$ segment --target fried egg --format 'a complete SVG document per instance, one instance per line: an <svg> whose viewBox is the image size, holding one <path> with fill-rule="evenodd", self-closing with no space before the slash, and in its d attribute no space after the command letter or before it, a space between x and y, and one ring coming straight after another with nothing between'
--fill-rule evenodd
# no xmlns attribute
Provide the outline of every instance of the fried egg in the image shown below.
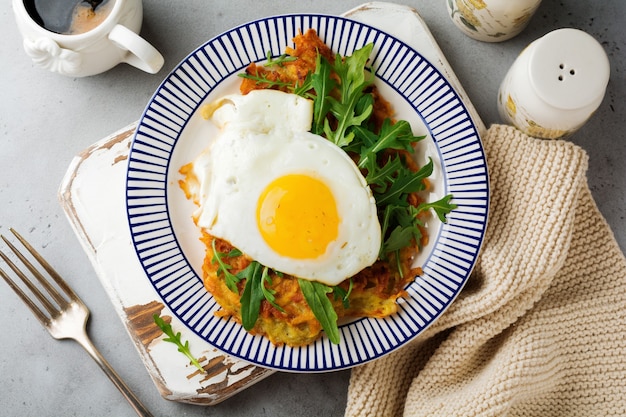
<svg viewBox="0 0 626 417"><path fill-rule="evenodd" d="M381 243L381 232L374 198L361 172L346 152L324 138L310 132L313 110L313 102L299 96L272 90L257 90L244 95L228 95L203 108L204 116L212 120L221 131L210 146L193 161L192 172L197 182L192 193L198 208L193 216L197 226L204 229L211 235L225 240L253 259L268 267L286 274L331 285L338 284L376 261Z"/></svg>

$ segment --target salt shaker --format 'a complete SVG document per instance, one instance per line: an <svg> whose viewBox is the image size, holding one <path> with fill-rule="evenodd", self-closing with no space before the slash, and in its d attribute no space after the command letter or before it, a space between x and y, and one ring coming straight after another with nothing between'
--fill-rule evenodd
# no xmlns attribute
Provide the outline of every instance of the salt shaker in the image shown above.
<svg viewBox="0 0 626 417"><path fill-rule="evenodd" d="M541 3L541 0L446 0L448 11L453 22L465 35L478 40L488 42L499 42L507 40L519 34L527 25Z"/></svg>
<svg viewBox="0 0 626 417"><path fill-rule="evenodd" d="M502 82L498 94L498 108L501 118L531 136L549 139L563 138L573 133L585 123L598 108L603 99L610 74L609 60L603 48L592 36L578 29L566 28L553 31L536 40L524 49L514 62Z"/></svg>

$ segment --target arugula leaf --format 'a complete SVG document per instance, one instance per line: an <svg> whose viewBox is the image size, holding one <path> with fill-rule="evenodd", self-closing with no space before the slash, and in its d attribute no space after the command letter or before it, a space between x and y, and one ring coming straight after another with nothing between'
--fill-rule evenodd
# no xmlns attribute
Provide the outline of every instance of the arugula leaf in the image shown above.
<svg viewBox="0 0 626 417"><path fill-rule="evenodd" d="M366 181L377 194L384 194L391 184L395 181L395 177L397 177L397 173L402 167L402 162L401 158L397 156L393 157L390 156L386 163L381 168L374 158L369 159L368 163L365 167L367 170Z"/></svg>
<svg viewBox="0 0 626 417"><path fill-rule="evenodd" d="M261 288L263 280L262 274L263 267L259 262L253 261L237 275L246 277L246 284L240 299L242 324L245 329L249 331L253 328L258 318L260 311L260 306L262 301L265 297L262 289Z"/></svg>
<svg viewBox="0 0 626 417"><path fill-rule="evenodd" d="M376 201L378 205L399 204L406 204L406 194L414 192L422 191L425 187L423 180L431 175L433 170L433 161L429 157L429 162L425 165L416 173L403 166L397 171L397 176L386 191L381 194L375 195Z"/></svg>
<svg viewBox="0 0 626 417"><path fill-rule="evenodd" d="M223 262L222 258L225 254L221 253L216 250L216 241L214 238L212 241L212 249L214 254L212 259L212 263L218 263L218 268L216 273L219 277L220 272L223 275L227 286L230 290L238 294L239 290L236 284L241 280L238 276L233 274L228 270L232 268L230 265ZM240 256L242 252L237 249L234 249L227 254L228 257L233 257Z"/></svg>
<svg viewBox="0 0 626 417"><path fill-rule="evenodd" d="M330 96L330 92L335 88L336 84L335 80L331 76L331 66L329 62L318 54L316 60L316 68L315 72L311 74L311 85L315 92L312 133L319 134L323 134L326 117L330 108L330 103L328 99Z"/></svg>
<svg viewBox="0 0 626 417"><path fill-rule="evenodd" d="M236 274L232 274L229 270L233 267L222 260L223 256L234 257L239 256L243 253L238 249L234 248L226 255L217 251L215 245L215 239L211 242L214 253L212 261L218 263L218 268L217 273L222 274L229 289L238 294L239 290L236 284L242 280L246 280L244 290L240 298L241 308L242 324L246 330L251 330L254 326L258 318L260 311L261 302L265 299L273 306L283 313L284 309L275 303L275 291L266 287L264 283L272 284L269 268L262 265L258 261L253 261L245 268ZM283 274L278 272L274 272L279 276Z"/></svg>
<svg viewBox="0 0 626 417"><path fill-rule="evenodd" d="M157 314L153 314L153 319L156 324L163 332L163 333L169 337L162 339L167 342L170 342L178 346L178 351L184 354L191 362L196 368L205 373L205 371L199 362L191 353L189 347L189 342L182 343L181 338L181 332L174 334L171 324L168 323Z"/></svg>
<svg viewBox="0 0 626 417"><path fill-rule="evenodd" d="M271 286L272 285L272 281L271 277L269 273L269 268L264 267L261 280L261 289L263 293L265 299L273 306L280 311L284 313L284 309L275 302L275 295L276 291L268 288L264 285L266 283Z"/></svg>
<svg viewBox="0 0 626 417"><path fill-rule="evenodd" d="M268 50L266 54L266 56L267 62L263 65L266 67L277 65L278 66L282 66L287 62L292 62L298 59L297 58L297 57L286 54L282 54L275 58L272 57L271 53L272 52Z"/></svg>
<svg viewBox="0 0 626 417"><path fill-rule="evenodd" d="M389 205L385 207L382 217L382 223L381 230L383 238L379 254L380 259L388 259L387 254L398 251L403 248L411 244L413 239L418 243L421 238L421 230L419 229L420 223L417 217L418 211L414 206L407 205Z"/></svg>
<svg viewBox="0 0 626 417"><path fill-rule="evenodd" d="M308 73L301 85L297 81L294 87L293 85L292 93L303 97L308 99L315 100L315 95L310 93L310 90L313 88L312 83L312 73Z"/></svg>
<svg viewBox="0 0 626 417"><path fill-rule="evenodd" d="M298 282L307 303L315 316L328 336L331 342L338 345L340 341L340 336L337 323L338 316L327 294L332 293L333 289L326 285L319 282L298 278Z"/></svg>
<svg viewBox="0 0 626 417"><path fill-rule="evenodd" d="M452 195L447 195L440 200L433 202L427 203L423 203L418 206L417 210L421 212L429 209L433 209L441 222L447 222L446 216L453 210L458 206L450 202L453 197Z"/></svg>
<svg viewBox="0 0 626 417"><path fill-rule="evenodd" d="M389 227L389 223L393 223L395 227L389 234L382 247L385 253L393 252L401 249L409 245L412 239L416 239L418 242L421 235L417 221L417 208L410 206L387 206L386 209L389 212L387 222L386 227Z"/></svg>
<svg viewBox="0 0 626 417"><path fill-rule="evenodd" d="M373 105L369 105L357 112L357 105L364 94L364 90L373 83L373 77L370 72L365 70L365 66L373 49L373 45L371 42L344 59L338 54L332 69L340 78L339 93L339 100L332 96L326 97L330 104L329 111L337 121L337 126L335 130L331 129L328 119L325 120L324 132L329 140L341 147L349 145L355 134L348 129L353 126L359 126L370 117L373 110Z"/></svg>
<svg viewBox="0 0 626 417"><path fill-rule="evenodd" d="M249 79L255 81L255 84L258 85L266 84L270 88L291 88L293 87L292 83L278 80L271 80L267 78L267 74L264 73L260 75L255 74L255 75L244 73L237 74L239 77Z"/></svg>
<svg viewBox="0 0 626 417"><path fill-rule="evenodd" d="M386 259L386 254L397 251L409 245L413 239L419 243L422 237L420 226L424 226L419 219L419 214L429 209L433 209L441 222L446 222L446 215L458 206L449 202L453 195L447 195L439 200L431 203L422 203L416 207L409 205L390 205L386 206L383 214L382 230L383 236L388 236L381 246L381 250L379 255L382 259ZM387 233L392 227L391 232Z"/></svg>
<svg viewBox="0 0 626 417"><path fill-rule="evenodd" d="M353 287L353 281L351 277L349 280L349 287L347 291L341 287L337 285L332 287L333 292L335 300L341 300L344 308L347 309L350 307L349 297L352 291Z"/></svg>
<svg viewBox="0 0 626 417"><path fill-rule="evenodd" d="M370 158L375 158L377 153L385 149L393 149L413 151L412 144L424 138L426 136L414 136L412 132L410 124L406 120L401 120L393 124L390 119L386 118L383 122L378 138L370 145L361 150L358 166L362 168L366 166Z"/></svg>

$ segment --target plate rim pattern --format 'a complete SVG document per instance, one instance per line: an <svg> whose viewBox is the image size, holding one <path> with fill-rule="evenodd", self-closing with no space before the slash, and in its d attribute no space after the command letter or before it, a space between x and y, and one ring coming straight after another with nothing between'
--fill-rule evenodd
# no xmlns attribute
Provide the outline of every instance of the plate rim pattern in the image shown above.
<svg viewBox="0 0 626 417"><path fill-rule="evenodd" d="M460 97L437 68L410 46L378 28L343 17L311 13L301 13L266 17L237 26L209 40L194 50L171 71L152 96L137 126L129 154L126 181L126 210L133 247L144 272L165 305L192 331L212 346L230 355L263 367L284 371L305 372L323 372L350 368L379 358L401 347L420 334L443 313L459 294L474 267L484 238L489 208L489 180L484 151L478 131ZM268 50L274 56L281 55L295 33L313 27L334 52L345 55L369 42L376 44L370 61L377 78L397 92L418 114L436 145L444 176L445 193L452 193L457 206L433 238L435 243L423 266L424 273L407 286L409 296L399 300L399 313L383 319L362 318L340 326L341 344L333 345L325 335L312 345L301 347L273 346L265 337L249 335L235 320L218 318L213 314L219 307L202 285L202 279L194 271L182 250L169 217L167 188L170 160L178 139L197 108L216 87L251 63L266 60Z"/></svg>

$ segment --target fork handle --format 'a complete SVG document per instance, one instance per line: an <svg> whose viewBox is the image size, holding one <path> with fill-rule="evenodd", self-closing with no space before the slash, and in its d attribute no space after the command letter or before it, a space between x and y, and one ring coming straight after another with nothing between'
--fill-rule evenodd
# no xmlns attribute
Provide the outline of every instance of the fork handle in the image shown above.
<svg viewBox="0 0 626 417"><path fill-rule="evenodd" d="M127 400L138 416L145 417L154 417L150 412L141 402L101 354L89 338L85 332L81 335L77 335L73 339L81 345L99 365L100 367Z"/></svg>

